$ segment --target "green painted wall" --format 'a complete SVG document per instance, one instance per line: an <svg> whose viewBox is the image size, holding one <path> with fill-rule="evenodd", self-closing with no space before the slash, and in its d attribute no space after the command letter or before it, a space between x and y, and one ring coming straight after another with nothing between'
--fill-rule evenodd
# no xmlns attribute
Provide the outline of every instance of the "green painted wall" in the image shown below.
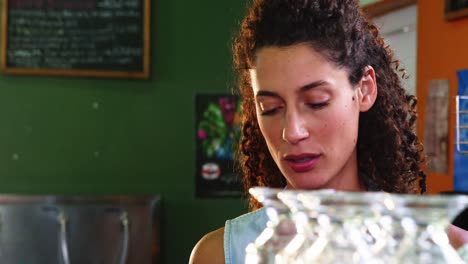
<svg viewBox="0 0 468 264"><path fill-rule="evenodd" d="M237 199L215 200L194 199L194 137L193 110L194 94L198 91L229 91L232 85L230 41L244 10L244 2L211 0L190 1L154 0L152 4L152 80L137 80L101 78L43 77L0 75L0 193L37 194L161 194L163 199L162 244L162 263L187 263L192 247L203 234L224 224L225 219L234 217L246 210L245 203Z"/></svg>

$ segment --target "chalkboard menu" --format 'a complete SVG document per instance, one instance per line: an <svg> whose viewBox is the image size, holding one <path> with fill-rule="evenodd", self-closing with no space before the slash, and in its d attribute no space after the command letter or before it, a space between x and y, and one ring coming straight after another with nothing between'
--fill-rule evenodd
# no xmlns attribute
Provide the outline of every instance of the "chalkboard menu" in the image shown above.
<svg viewBox="0 0 468 264"><path fill-rule="evenodd" d="M141 78L149 78L150 0L3 0L2 55L2 69L4 73L108 77Z"/></svg>

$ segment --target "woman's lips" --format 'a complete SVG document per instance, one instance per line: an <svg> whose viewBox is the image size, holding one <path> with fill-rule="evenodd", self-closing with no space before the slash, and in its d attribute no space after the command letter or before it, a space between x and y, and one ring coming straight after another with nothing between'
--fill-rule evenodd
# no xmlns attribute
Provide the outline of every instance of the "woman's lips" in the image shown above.
<svg viewBox="0 0 468 264"><path fill-rule="evenodd" d="M301 154L299 155L288 155L284 158L287 164L296 172L305 172L309 171L315 167L319 161L320 155L316 154Z"/></svg>

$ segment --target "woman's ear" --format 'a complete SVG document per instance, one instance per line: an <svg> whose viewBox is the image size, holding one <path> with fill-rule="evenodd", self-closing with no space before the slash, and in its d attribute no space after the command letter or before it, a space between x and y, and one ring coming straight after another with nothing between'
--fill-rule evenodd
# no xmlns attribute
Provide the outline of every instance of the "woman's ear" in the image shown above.
<svg viewBox="0 0 468 264"><path fill-rule="evenodd" d="M364 74L359 83L358 91L359 105L359 109L361 112L365 112L369 110L374 104L377 97L377 86L374 68L370 65L365 67Z"/></svg>

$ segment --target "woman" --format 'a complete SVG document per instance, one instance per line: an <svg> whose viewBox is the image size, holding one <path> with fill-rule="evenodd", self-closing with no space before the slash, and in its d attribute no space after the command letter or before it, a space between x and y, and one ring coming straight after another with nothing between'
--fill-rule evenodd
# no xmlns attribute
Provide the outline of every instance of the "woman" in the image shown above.
<svg viewBox="0 0 468 264"><path fill-rule="evenodd" d="M416 119L416 98L405 91L397 73L402 71L391 50L384 42L377 28L363 16L354 0L255 0L243 21L239 36L235 39L234 60L239 76L239 89L243 104L243 120L240 164L243 170L245 189L255 186L282 187L293 189L318 189L329 188L348 191L378 190L395 193L424 193L426 189L425 176L420 167L423 161L422 146L414 131ZM266 217L258 202L251 198L249 203L255 211L226 222L225 227L208 234L201 239L192 252L191 263L243 263L244 251L247 244L255 239L265 226ZM467 240L468 235L455 227L451 227L449 234L455 247Z"/></svg>

